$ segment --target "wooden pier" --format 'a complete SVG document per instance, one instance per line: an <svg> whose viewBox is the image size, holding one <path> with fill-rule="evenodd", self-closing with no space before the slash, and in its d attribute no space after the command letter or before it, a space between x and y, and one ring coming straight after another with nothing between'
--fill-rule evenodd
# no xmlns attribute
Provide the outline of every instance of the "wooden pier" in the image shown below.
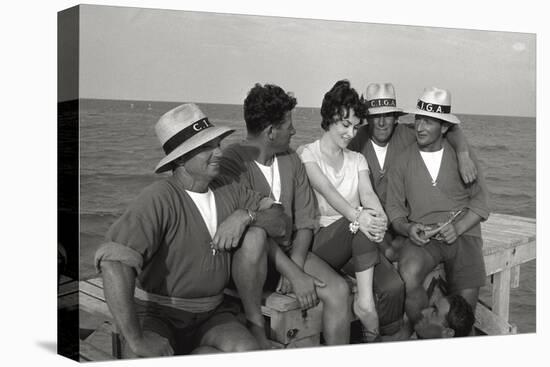
<svg viewBox="0 0 550 367"><path fill-rule="evenodd" d="M536 258L536 219L500 214L492 214L487 222L482 223L482 234L484 242L483 251L487 274L492 284L492 302L486 304L479 302L476 308L476 328L488 335L517 334L517 327L509 322L510 288L519 287L520 265ZM296 298L275 293L265 293L263 301L262 312L269 321L266 326L270 336L279 347L283 348L303 347L319 345L321 329L321 305L302 313ZM102 321L96 331L80 342L80 355L82 360L100 360L113 359L120 354L120 339L104 298L101 278L96 278L79 282L79 305L81 312L93 315ZM236 294L229 291L229 295L236 296Z"/></svg>

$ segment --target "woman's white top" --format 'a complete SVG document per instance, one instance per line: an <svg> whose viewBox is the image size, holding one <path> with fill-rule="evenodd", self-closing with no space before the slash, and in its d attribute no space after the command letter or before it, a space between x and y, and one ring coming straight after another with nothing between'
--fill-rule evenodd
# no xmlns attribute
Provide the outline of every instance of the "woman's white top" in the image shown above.
<svg viewBox="0 0 550 367"><path fill-rule="evenodd" d="M342 166L338 171L326 163L323 158L323 155L320 149L320 139L315 142L305 145L299 156L304 164L312 162L317 163L323 173L341 195L355 208L360 205L360 199L358 190L359 184L359 172L369 169L366 159L362 154L345 149L343 150L344 160ZM314 190L318 203L320 215L318 218L320 226L325 227L331 224L341 218L342 214L335 210L318 191Z"/></svg>

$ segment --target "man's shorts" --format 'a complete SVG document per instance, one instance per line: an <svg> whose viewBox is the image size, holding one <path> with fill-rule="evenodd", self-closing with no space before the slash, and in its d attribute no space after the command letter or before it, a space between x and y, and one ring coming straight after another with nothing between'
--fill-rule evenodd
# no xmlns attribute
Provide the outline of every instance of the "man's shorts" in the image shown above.
<svg viewBox="0 0 550 367"><path fill-rule="evenodd" d="M244 321L237 317L240 311L240 306L235 302L225 299L218 307L211 311L200 313L193 313L180 310L171 307L163 306L154 303L136 299L136 309L139 321L144 331L150 331L158 334L168 339L176 355L188 354L194 349L198 347L201 340L207 331L218 325L235 322L239 322L243 323ZM125 344L124 352L125 357L129 358L133 357L131 352Z"/></svg>
<svg viewBox="0 0 550 367"><path fill-rule="evenodd" d="M437 264L443 261L445 268L445 272L450 294L465 289L481 287L485 285L486 275L484 260L482 250L483 243L481 238L467 235L463 235L458 237L454 243L448 244L437 240L433 240L423 247L430 254Z"/></svg>

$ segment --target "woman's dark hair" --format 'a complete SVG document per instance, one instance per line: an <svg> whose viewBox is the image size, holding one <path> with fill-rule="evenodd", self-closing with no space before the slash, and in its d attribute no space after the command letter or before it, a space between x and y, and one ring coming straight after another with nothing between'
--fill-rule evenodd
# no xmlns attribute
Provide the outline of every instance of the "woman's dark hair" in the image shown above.
<svg viewBox="0 0 550 367"><path fill-rule="evenodd" d="M454 337L460 337L469 335L472 329L475 319L474 313L470 304L465 299L465 298L459 295L452 295L447 298L450 304L450 308L446 317L446 321L449 327L455 331Z"/></svg>
<svg viewBox="0 0 550 367"><path fill-rule="evenodd" d="M244 102L244 118L246 123L248 134L257 135L270 125L277 126L282 124L286 113L291 110L296 106L297 102L296 98L287 93L279 86L271 84L262 85L257 82L249 92Z"/></svg>
<svg viewBox="0 0 550 367"><path fill-rule="evenodd" d="M333 118L337 116L341 119L349 117L349 110L353 109L356 116L362 119L366 116L366 108L364 102L360 99L358 94L354 88L351 88L349 80L339 80L334 85L324 96L321 109L321 113L322 119L321 126L326 132L329 128L329 126L337 121Z"/></svg>

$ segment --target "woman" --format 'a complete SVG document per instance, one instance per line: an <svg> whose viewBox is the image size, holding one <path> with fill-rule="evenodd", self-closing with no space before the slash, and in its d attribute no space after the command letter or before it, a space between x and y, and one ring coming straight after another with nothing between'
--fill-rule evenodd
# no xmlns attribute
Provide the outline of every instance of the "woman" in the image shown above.
<svg viewBox="0 0 550 367"><path fill-rule="evenodd" d="M403 311L404 288L398 273L380 251L379 246L384 240L387 222L387 218L378 198L372 189L368 174L368 165L363 155L345 149L355 135L364 114L364 108L357 93L345 79L337 82L330 91L325 94L321 110L323 134L319 140L299 148L299 153L318 201L320 230L314 235L313 252L339 271L352 258L357 282L357 292L352 309L363 324L363 341L371 342L380 340L380 334L394 334L401 326ZM378 300L375 305L375 292Z"/></svg>

